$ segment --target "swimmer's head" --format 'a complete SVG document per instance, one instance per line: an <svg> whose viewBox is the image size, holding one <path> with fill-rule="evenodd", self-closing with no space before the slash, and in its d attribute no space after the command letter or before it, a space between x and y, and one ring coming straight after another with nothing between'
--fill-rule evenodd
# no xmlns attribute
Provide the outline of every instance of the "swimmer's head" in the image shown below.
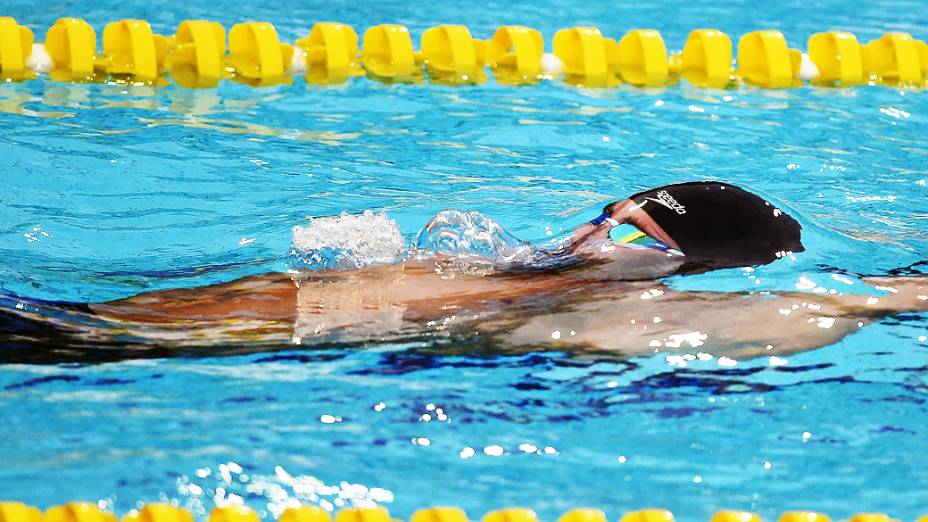
<svg viewBox="0 0 928 522"><path fill-rule="evenodd" d="M803 251L800 224L785 212L758 196L731 185L715 182L695 182L667 186L643 192L605 206L601 215L573 232L566 249L578 256L609 263L629 257L628 243L634 243L636 228L638 237L647 236L642 242L651 250L672 254L680 262L674 272L691 273L715 269L766 264L791 253ZM655 257L653 252L647 255L638 254L631 257ZM666 259L657 265L666 269Z"/></svg>

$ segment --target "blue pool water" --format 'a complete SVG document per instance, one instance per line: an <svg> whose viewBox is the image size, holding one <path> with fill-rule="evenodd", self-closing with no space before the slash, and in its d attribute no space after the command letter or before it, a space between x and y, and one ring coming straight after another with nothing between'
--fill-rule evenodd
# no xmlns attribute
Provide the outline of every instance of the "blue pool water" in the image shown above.
<svg viewBox="0 0 928 522"><path fill-rule="evenodd" d="M19 299L105 301L149 290L200 285L288 267L292 227L313 216L384 209L410 240L430 216L445 208L479 209L522 239L543 240L594 215L603 203L645 188L677 181L719 179L758 190L800 218L807 252L751 272L731 270L669 280L678 289L793 289L803 276L829 289L847 290L832 275L879 274L923 260L928 252L928 100L924 93L883 88L706 91L693 88L581 90L552 81L535 87L386 85L363 79L328 88L294 85L256 89L226 81L216 90L63 84L42 80L0 86L0 289L5 307ZM122 514L146 501L170 500L203 514L219 502L245 502L268 518L294 500L330 506L382 504L403 518L419 507L437 504L461 505L474 519L490 509L513 505L532 506L546 521L575 506L604 508L611 519L630 509L661 505L686 521L706 520L718 508L747 509L771 520L787 509L814 509L842 519L856 511L884 511L908 521L928 511L928 317L923 312L885 319L831 346L773 361L765 357L722 367L717 360L680 362L662 354L628 359L607 354L521 353L390 343L216 357L158 359L92 364L0 364L0 496L46 506L74 499L92 499ZM74 1L46 11L25 0L5 0L0 9L41 34L59 16L83 16L97 28L123 17L148 18L157 32L170 33L182 18L212 18L226 25L249 19L272 20L285 41L303 35L315 20L339 20L362 28L381 22L405 23L416 39L427 26L463 22L480 38L502 23L539 27L548 39L560 27L591 23L613 37L643 25L661 30L670 47L679 50L689 29L712 25L734 36L763 27L779 28L798 47L813 32L833 28L853 30L864 42L890 29L928 37L928 13L920 2L731 3L501 2L462 6L436 2L317 3L295 6L192 0L169 8L153 2Z"/></svg>

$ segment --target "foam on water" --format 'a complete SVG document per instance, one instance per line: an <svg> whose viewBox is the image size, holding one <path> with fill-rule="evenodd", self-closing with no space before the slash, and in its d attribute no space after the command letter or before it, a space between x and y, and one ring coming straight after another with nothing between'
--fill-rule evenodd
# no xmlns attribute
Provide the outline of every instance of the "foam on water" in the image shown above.
<svg viewBox="0 0 928 522"><path fill-rule="evenodd" d="M515 262L527 262L534 250L529 243L518 239L489 217L480 212L474 211L446 210L435 215L417 236L416 247L421 250L452 258L467 260L484 261L497 265L506 265Z"/></svg>
<svg viewBox="0 0 928 522"><path fill-rule="evenodd" d="M402 234L396 222L387 217L385 213L376 213L369 210L355 215L345 213L332 217L311 218L309 225L293 227L293 236L291 254L295 268L314 270L344 270L398 263L405 257L406 247Z"/></svg>
<svg viewBox="0 0 928 522"><path fill-rule="evenodd" d="M307 226L294 226L291 254L293 268L304 270L345 270L399 263L407 256L407 249L401 232L396 222L383 214L368 210L360 214L343 213L339 216L312 218ZM426 256L437 255L465 263L477 263L495 267L507 266L516 263L528 263L535 257L536 251L529 243L518 239L489 217L477 211L446 210L435 215L417 235L415 246L417 254Z"/></svg>

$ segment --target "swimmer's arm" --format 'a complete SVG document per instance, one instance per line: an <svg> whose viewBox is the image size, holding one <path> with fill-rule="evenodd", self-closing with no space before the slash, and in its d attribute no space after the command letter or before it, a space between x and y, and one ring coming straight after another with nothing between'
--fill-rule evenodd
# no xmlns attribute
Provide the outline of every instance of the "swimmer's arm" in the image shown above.
<svg viewBox="0 0 928 522"><path fill-rule="evenodd" d="M696 353L700 352L737 358L790 354L837 343L847 335L880 318L903 312L928 310L928 278L880 279L884 286L897 290L874 303L868 296L856 295L835 296L794 292L767 296L733 293L709 292L676 292L662 287L643 299L645 294L590 301L554 312L534 315L526 320L484 325L484 331L502 343L515 347L621 352L627 355L645 355L657 352Z"/></svg>
<svg viewBox="0 0 928 522"><path fill-rule="evenodd" d="M866 283L884 292L880 297L857 294L847 294L839 295L792 292L779 294L775 319L770 311L764 311L763 319L769 319L762 324L765 330L775 329L779 334L778 345L767 345L757 342L756 335L748 338L737 355L743 357L794 353L829 345L839 342L846 336L876 321L903 313L928 311L928 277L870 278L865 279Z"/></svg>
<svg viewBox="0 0 928 522"><path fill-rule="evenodd" d="M301 281L302 295L320 303L313 309L319 314L327 314L327 303L354 303L359 307L371 307L369 296L374 289L392 304L406 307L413 321L439 319L459 309L480 310L507 300L517 300L526 295L544 291L553 286L564 288L563 284L543 276L516 279L474 276L447 277L436 273L433 267L409 264L329 274L319 272ZM240 319L286 322L293 322L298 312L298 288L289 274L272 273L242 278L231 282L199 287L148 292L124 299L90 305L93 311L104 318L145 323L213 322ZM331 284L337 280L353 284Z"/></svg>
<svg viewBox="0 0 928 522"><path fill-rule="evenodd" d="M287 274L271 273L242 278L234 281L202 287L157 291L145 293L124 299L90 305L92 310L105 318L150 323L165 323L189 321L216 321L246 318L269 320L292 320L295 312L296 290L291 278Z"/></svg>

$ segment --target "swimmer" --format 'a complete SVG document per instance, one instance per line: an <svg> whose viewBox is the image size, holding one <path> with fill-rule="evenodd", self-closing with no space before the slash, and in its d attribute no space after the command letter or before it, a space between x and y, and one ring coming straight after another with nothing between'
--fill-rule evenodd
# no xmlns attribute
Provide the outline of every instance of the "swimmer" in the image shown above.
<svg viewBox="0 0 928 522"><path fill-rule="evenodd" d="M621 243L641 243L659 251L668 252L681 263L677 271L688 273L721 268L762 265L789 254L804 251L801 241L801 227L796 220L760 197L732 185L715 182L692 182L671 185L638 193L624 200L607 205L600 216L575 231L570 248L574 251L589 251L591 245L599 245L610 238Z"/></svg>
<svg viewBox="0 0 928 522"><path fill-rule="evenodd" d="M696 182L659 187L607 205L600 216L572 231L562 246L539 255L537 264L504 266L493 272L454 269L454 264L441 256L413 257L398 264L347 271L307 271L294 274L264 274L206 287L157 291L109 302L88 304L36 303L2 313L0 338L26 339L0 352L0 358L27 359L35 354L27 346L42 346L50 359L94 352L93 358L105 357L107 347L115 358L185 354L263 351L301 346L358 346L368 342L417 340L445 344L472 341L501 350L538 349L609 352L625 356L663 352L702 352L736 358L786 354L832 344L869 323L902 312L928 310L928 277L867 278L862 282L883 292L883 296L794 292L726 292L673 290L658 280L666 276L765 264L803 250L800 223L771 203L736 186L715 182Z"/></svg>

